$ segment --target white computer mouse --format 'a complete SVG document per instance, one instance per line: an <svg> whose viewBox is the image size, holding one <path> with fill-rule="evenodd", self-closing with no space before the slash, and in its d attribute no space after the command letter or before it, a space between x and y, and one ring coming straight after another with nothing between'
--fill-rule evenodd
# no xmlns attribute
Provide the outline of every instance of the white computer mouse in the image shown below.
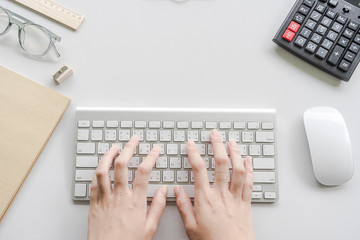
<svg viewBox="0 0 360 240"><path fill-rule="evenodd" d="M317 180L322 184L328 186L333 186L342 184L348 181L352 178L354 169L352 155L351 142L345 122L341 114L336 109L328 107L317 107L306 110L303 118L311 156L314 173Z"/></svg>

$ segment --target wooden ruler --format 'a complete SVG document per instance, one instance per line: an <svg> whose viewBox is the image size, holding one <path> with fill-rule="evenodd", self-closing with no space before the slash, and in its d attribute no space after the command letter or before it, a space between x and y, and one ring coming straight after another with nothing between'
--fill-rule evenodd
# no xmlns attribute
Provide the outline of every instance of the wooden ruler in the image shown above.
<svg viewBox="0 0 360 240"><path fill-rule="evenodd" d="M25 6L50 18L74 30L77 30L83 21L85 16L50 0L11 0Z"/></svg>

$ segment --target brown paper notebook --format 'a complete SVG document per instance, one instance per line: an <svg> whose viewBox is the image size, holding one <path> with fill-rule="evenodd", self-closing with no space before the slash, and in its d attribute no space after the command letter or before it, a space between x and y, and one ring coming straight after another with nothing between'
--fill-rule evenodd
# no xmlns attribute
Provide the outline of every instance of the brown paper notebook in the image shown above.
<svg viewBox="0 0 360 240"><path fill-rule="evenodd" d="M36 83L1 66L0 67L0 223L8 209L33 166L64 113L71 100L55 91Z"/></svg>

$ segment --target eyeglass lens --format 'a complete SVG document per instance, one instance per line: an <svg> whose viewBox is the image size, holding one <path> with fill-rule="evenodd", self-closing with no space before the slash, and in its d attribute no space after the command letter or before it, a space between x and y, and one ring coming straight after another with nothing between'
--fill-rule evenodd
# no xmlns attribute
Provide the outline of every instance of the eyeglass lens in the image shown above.
<svg viewBox="0 0 360 240"><path fill-rule="evenodd" d="M20 41L21 45L25 51L33 55L41 55L45 53L48 49L50 44L50 39L47 33L42 29L35 25L26 25L21 29L20 36Z"/></svg>
<svg viewBox="0 0 360 240"><path fill-rule="evenodd" d="M1 34L6 30L8 26L10 21L9 17L5 11L4 9L0 8L0 34Z"/></svg>

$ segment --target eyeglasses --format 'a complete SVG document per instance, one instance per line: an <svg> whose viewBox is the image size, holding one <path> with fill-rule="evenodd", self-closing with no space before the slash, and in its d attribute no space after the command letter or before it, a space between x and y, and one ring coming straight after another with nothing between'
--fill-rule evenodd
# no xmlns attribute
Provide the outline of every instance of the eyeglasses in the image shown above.
<svg viewBox="0 0 360 240"><path fill-rule="evenodd" d="M45 55L53 48L58 57L61 57L54 44L54 43L61 41L61 37L58 36L46 28L34 23L33 22L6 9L0 6L0 36L5 35L9 30L13 24L18 25L19 29L18 33L19 43L23 51L29 55L37 57L41 57Z"/></svg>

